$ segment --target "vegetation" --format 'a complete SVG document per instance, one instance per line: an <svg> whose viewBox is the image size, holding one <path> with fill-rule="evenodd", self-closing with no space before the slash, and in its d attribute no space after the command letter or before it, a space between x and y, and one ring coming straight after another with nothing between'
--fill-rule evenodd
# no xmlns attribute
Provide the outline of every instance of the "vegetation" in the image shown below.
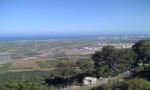
<svg viewBox="0 0 150 90"><path fill-rule="evenodd" d="M36 62L40 68L51 68L51 66L44 61L36 61Z"/></svg>
<svg viewBox="0 0 150 90"><path fill-rule="evenodd" d="M95 74L96 72L97 77L103 77L101 76L106 77L116 75L119 73L123 72L127 70L130 70L131 69L131 65L135 62L134 59L135 61L135 56L136 56L134 52L130 49L116 49L115 47L111 46L106 46L104 47L103 47L102 51L96 51L95 54L92 55L92 58L94 62L94 65L96 70Z"/></svg>
<svg viewBox="0 0 150 90"><path fill-rule="evenodd" d="M53 87L49 87L41 83L37 83L39 82L37 81L31 80L33 81L9 81L1 82L0 85L0 89L3 90L55 90L55 88Z"/></svg>
<svg viewBox="0 0 150 90"><path fill-rule="evenodd" d="M134 72L134 75L128 79L126 79L122 81L112 81L103 85L94 88L91 90L114 90L118 89L123 90L149 90L150 88L150 66L149 62L150 58L150 41L148 40L143 40L138 42L132 47L134 48L122 49L118 49L112 46L107 46L103 47L101 51L97 51L91 56L92 60L76 61L70 61L65 60L60 61L56 60L49 61L51 60L43 61L36 61L37 64L42 68L49 68L54 67L54 69L49 71L41 71L15 72L13 73L9 72L1 73L0 76L0 90L54 90L59 88L63 88L69 85L82 85L82 79L87 76L93 76L102 77L115 76L121 73L126 71L130 71ZM9 66L9 63L8 65L2 66L1 66L0 70L8 70Z"/></svg>
<svg viewBox="0 0 150 90"><path fill-rule="evenodd" d="M139 78L134 78L134 79L122 81L110 82L102 86L96 87L91 89L94 90L149 90L150 88L150 82L146 80Z"/></svg>
<svg viewBox="0 0 150 90"><path fill-rule="evenodd" d="M138 63L146 63L150 62L150 40L142 40L136 43L135 44L133 47L133 50L138 54L137 61L138 59Z"/></svg>
<svg viewBox="0 0 150 90"><path fill-rule="evenodd" d="M121 67L127 66L128 68L129 66L129 70L134 71L134 77L131 77L132 79L121 81L114 82L114 81L108 83L104 85L93 88L92 90L127 90L149 90L150 88L150 68L149 64L150 56L150 40L142 40L135 43L135 45L131 48L133 49L127 50L121 49L121 52L113 47L112 46L108 46L104 47L102 51L96 52L92 57L95 63L95 66L96 72L99 76L108 75L112 75L114 74L110 71L112 70L114 72L115 70L118 71L118 68L113 66L115 62L120 62L114 65L118 65L117 66L121 65ZM103 69L104 70L99 70L99 68ZM119 56L117 51L119 51ZM120 61L120 60L123 61L123 63L121 62ZM126 63L124 63L124 60L125 60ZM124 52L126 53L122 53L122 51ZM122 67L121 70L123 70ZM126 67L125 69L127 69ZM113 53L114 52L116 53ZM107 56L104 56L105 55Z"/></svg>
<svg viewBox="0 0 150 90"><path fill-rule="evenodd" d="M73 75L76 75L77 70L76 67L75 63L67 63L69 62L65 63L66 62L62 63L59 63L56 67L56 71L60 71L58 73L58 75L60 75L64 77L69 77Z"/></svg>
<svg viewBox="0 0 150 90"><path fill-rule="evenodd" d="M89 60L84 60L86 61L79 61L75 64L77 64L77 68L79 68L81 73L84 74L89 74L93 73L94 69L94 65L93 61Z"/></svg>
<svg viewBox="0 0 150 90"><path fill-rule="evenodd" d="M9 64L4 64L0 65L0 73L4 73L8 71L10 69L11 65L8 63Z"/></svg>

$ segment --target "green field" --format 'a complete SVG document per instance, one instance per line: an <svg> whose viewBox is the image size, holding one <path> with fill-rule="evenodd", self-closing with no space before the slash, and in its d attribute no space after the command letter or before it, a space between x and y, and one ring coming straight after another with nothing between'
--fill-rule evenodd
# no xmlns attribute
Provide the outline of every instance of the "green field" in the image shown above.
<svg viewBox="0 0 150 90"><path fill-rule="evenodd" d="M43 61L36 61L36 64L41 68L53 68L57 65L62 62L74 62L76 61L64 60L47 60Z"/></svg>
<svg viewBox="0 0 150 90"><path fill-rule="evenodd" d="M51 68L53 66L51 66L47 63L44 61L36 61L36 64L41 68Z"/></svg>
<svg viewBox="0 0 150 90"><path fill-rule="evenodd" d="M0 67L0 74L2 74L8 72L19 72L26 71L30 71L34 70L32 71L39 70L39 71L46 70L51 70L55 69L56 65L60 64L58 63L70 62L74 62L76 61L68 60L42 60L36 61L32 60L30 61L16 62L5 64L1 64Z"/></svg>
<svg viewBox="0 0 150 90"><path fill-rule="evenodd" d="M0 73L4 73L8 71L11 67L11 64L1 64L0 67Z"/></svg>

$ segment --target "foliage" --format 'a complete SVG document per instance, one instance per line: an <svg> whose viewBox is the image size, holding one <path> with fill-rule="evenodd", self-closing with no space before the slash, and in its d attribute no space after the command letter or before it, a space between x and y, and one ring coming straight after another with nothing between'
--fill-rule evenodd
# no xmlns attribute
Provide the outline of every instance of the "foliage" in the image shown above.
<svg viewBox="0 0 150 90"><path fill-rule="evenodd" d="M136 79L129 80L126 82L128 86L129 90L150 90L150 82L146 80L138 78L134 78Z"/></svg>
<svg viewBox="0 0 150 90"><path fill-rule="evenodd" d="M138 55L138 59L137 57L138 61L137 63L141 62L142 63L146 63L150 62L150 40L143 40L136 42L135 45L134 44L132 48Z"/></svg>
<svg viewBox="0 0 150 90"><path fill-rule="evenodd" d="M94 65L93 61L89 60L91 61L87 60L84 60L86 61L78 61L76 64L79 69L80 69L82 74L89 74L93 73L94 70L93 65Z"/></svg>
<svg viewBox="0 0 150 90"><path fill-rule="evenodd" d="M40 68L51 68L53 66L51 66L47 63L44 61L36 61L36 62Z"/></svg>
<svg viewBox="0 0 150 90"><path fill-rule="evenodd" d="M3 81L5 82L0 82L0 90L54 90L54 88L49 87L41 83L40 83L33 81Z"/></svg>
<svg viewBox="0 0 150 90"><path fill-rule="evenodd" d="M0 74L0 78L1 76L0 81L11 80L28 80L32 78L36 78L34 77L39 78L48 78L54 76L53 74L55 73L52 71L26 71L22 72L9 72L2 74Z"/></svg>
<svg viewBox="0 0 150 90"><path fill-rule="evenodd" d="M11 65L10 63L6 64L2 64L0 67L0 73L4 73L8 71L10 69Z"/></svg>
<svg viewBox="0 0 150 90"><path fill-rule="evenodd" d="M59 63L56 67L56 73L57 71L59 76L60 75L64 77L70 77L77 74L78 71L76 67L76 64L71 62L66 62L62 63Z"/></svg>
<svg viewBox="0 0 150 90"><path fill-rule="evenodd" d="M135 67L135 72L140 72L146 69L150 69L145 67L149 66L150 60L150 40L142 40L137 42L136 41L135 46L134 44L132 48L133 50L137 55L136 61L135 63L136 69Z"/></svg>
<svg viewBox="0 0 150 90"><path fill-rule="evenodd" d="M129 49L116 49L115 47L111 46L106 46L102 48L102 51L96 51L95 54L92 55L92 59L94 60L94 64L96 71L97 77L104 76L115 75L119 73L124 71L129 70L131 69L131 65L134 61L135 55L133 51Z"/></svg>
<svg viewBox="0 0 150 90"><path fill-rule="evenodd" d="M4 73L0 74L0 90L55 90L55 88L51 85L53 85L58 88L59 87L61 88L65 86L73 84L75 85L82 81L84 77L93 74L93 71L97 76L98 77L106 77L110 75L110 76L117 75L128 70L133 70L132 64L137 64L138 66L136 68L138 72L135 72L135 77L139 77L133 79L122 81L110 82L99 87L93 88L93 90L113 90L117 89L124 90L149 90L150 88L150 82L146 80L140 78L145 78L149 80L150 80L150 72L149 74L150 67L148 61L149 63L150 57L150 50L149 41L145 40L143 40L138 42L134 45L132 49L116 49L115 47L111 46L107 46L103 47L102 51L96 51L92 56L93 61L89 61L89 60L75 62L73 61L60 61L50 60L42 62L37 62L41 67L46 68L44 67L49 68L54 67L54 70L48 71L40 71L22 72L8 73ZM2 66L0 69L8 70L9 66L10 65L5 65L7 66Z"/></svg>
<svg viewBox="0 0 150 90"><path fill-rule="evenodd" d="M146 67L143 71L137 72L136 73L134 76L135 77L143 78L149 80L150 82L150 68L147 69Z"/></svg>
<svg viewBox="0 0 150 90"><path fill-rule="evenodd" d="M150 82L146 80L139 78L134 78L134 79L122 81L110 82L104 85L97 87L91 89L93 90L150 90Z"/></svg>

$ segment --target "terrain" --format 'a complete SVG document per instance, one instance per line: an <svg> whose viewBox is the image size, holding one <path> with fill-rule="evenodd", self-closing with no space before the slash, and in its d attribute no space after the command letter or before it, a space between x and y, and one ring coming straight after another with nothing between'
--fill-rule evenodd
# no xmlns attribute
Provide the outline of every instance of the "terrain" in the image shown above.
<svg viewBox="0 0 150 90"><path fill-rule="evenodd" d="M117 48L131 48L133 44L137 41L143 39L148 38L150 37L132 36L98 36L96 37L89 37L78 39L79 38L73 39L59 39L39 40L25 40L5 41L1 41L0 44L0 70L3 72L17 72L22 71L49 70L53 70L55 65L59 63L60 62L64 62L68 61L73 62L71 61L90 60L91 58L91 54L92 54L96 51L98 51L102 49L102 47L109 45L112 45L116 47Z"/></svg>
<svg viewBox="0 0 150 90"><path fill-rule="evenodd" d="M61 89L78 90L85 90L83 89L89 90L93 89L94 90L99 90L99 88L131 88L131 90L134 90L133 86L136 85L136 89L140 88L139 90L144 88L149 90L149 52L150 48L149 47L150 43L149 42L149 38L144 38L147 40L142 40L143 38L105 38L99 37L100 38L84 39L74 39L52 40L32 40L6 41L0 42L1 51L0 56L0 87L2 90L6 88L10 90L14 88L14 90L19 90L23 88L31 90L57 90ZM89 77L89 76L93 77L112 78L126 72L126 71L130 72L134 72L133 76L126 78L122 81L115 81L111 80L112 82L99 85L94 85L84 86L82 81L85 77ZM106 89L101 89L104 90Z"/></svg>

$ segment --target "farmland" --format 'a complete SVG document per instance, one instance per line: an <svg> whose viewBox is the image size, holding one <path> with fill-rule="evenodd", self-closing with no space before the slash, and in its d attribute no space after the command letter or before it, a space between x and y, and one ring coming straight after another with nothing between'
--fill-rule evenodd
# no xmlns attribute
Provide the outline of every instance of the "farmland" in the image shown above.
<svg viewBox="0 0 150 90"><path fill-rule="evenodd" d="M131 64L135 62L137 57L133 47L131 49L131 45L134 43L134 39L132 42L128 42L124 43L120 41L113 42L106 42L98 41L94 40L96 41L91 41L94 44L88 44L86 43L90 43L90 41L83 42L80 44L75 43L71 41L70 47L69 44L68 46L65 40L64 42L60 41L65 44L64 45L63 47L58 47L57 45L54 47L46 47L44 50L42 47L38 50L34 50L36 45L34 45L35 42L38 43L38 46L42 46L44 42L40 41L32 41L29 43L29 41L22 41L23 44L19 48L19 50L11 44L9 48L12 48L12 50L5 48L7 50L6 51L0 54L1 59L0 70L0 80L3 87L3 83L6 87L9 85L13 85L11 86L9 87L17 87L19 85L26 85L27 88L30 82L31 83L37 87L37 86L41 85L42 87L44 86L47 88L66 88L68 85L67 89L72 90L76 89L79 90L90 89L94 86L90 87L86 86L82 86L82 81L85 77L90 76L95 77L100 74L100 77L104 77L115 76L122 72L129 70L132 70ZM144 63L144 68L141 68L137 66L137 71L135 68L135 72L140 76L144 76L143 75L139 75L145 70L146 76L143 77L145 77L149 79L149 65L145 64ZM117 59L117 65L120 67L111 66ZM144 44L148 49L144 49L149 51L149 46ZM143 43L148 41L142 41L143 40L139 41L139 43ZM28 45L24 47L24 46L27 42L28 44ZM99 63L103 63L103 65L99 65ZM113 72L112 69L117 69L118 71L113 70ZM46 44L49 41L45 41ZM115 55L115 58L111 57ZM75 85L70 87L69 88L70 85ZM39 42L43 42L43 43L40 44ZM16 46L18 42L19 41L16 42ZM33 48L30 48L30 44L31 46ZM8 46L4 46L2 47L7 47ZM112 60L110 63L110 59ZM18 85L16 86L12 86L14 85ZM88 45L83 44L85 43ZM5 81L5 83L2 82ZM148 55L150 54L145 54ZM148 81L143 81L146 82ZM47 89L42 89L45 90Z"/></svg>
<svg viewBox="0 0 150 90"><path fill-rule="evenodd" d="M30 71L38 71L36 70L43 71L49 71L54 69L56 65L62 62L74 62L76 61L61 60L33 60L25 61L17 60L19 61L15 61L7 64L2 64L0 68L1 73L8 72L15 72Z"/></svg>
<svg viewBox="0 0 150 90"><path fill-rule="evenodd" d="M62 62L70 62L86 60L91 60L91 54L92 54L96 51L97 51L101 50L101 48L108 45L112 45L116 47L117 48L130 48L134 43L136 41L140 38L134 38L114 39L109 37L106 39L100 39L97 37L98 38L82 39L72 39L52 40L32 40L12 41L8 41L0 42L0 63L1 65L0 70L3 72L7 72L5 71L11 72L30 71L43 70L47 71L48 70L53 70L56 65Z"/></svg>

